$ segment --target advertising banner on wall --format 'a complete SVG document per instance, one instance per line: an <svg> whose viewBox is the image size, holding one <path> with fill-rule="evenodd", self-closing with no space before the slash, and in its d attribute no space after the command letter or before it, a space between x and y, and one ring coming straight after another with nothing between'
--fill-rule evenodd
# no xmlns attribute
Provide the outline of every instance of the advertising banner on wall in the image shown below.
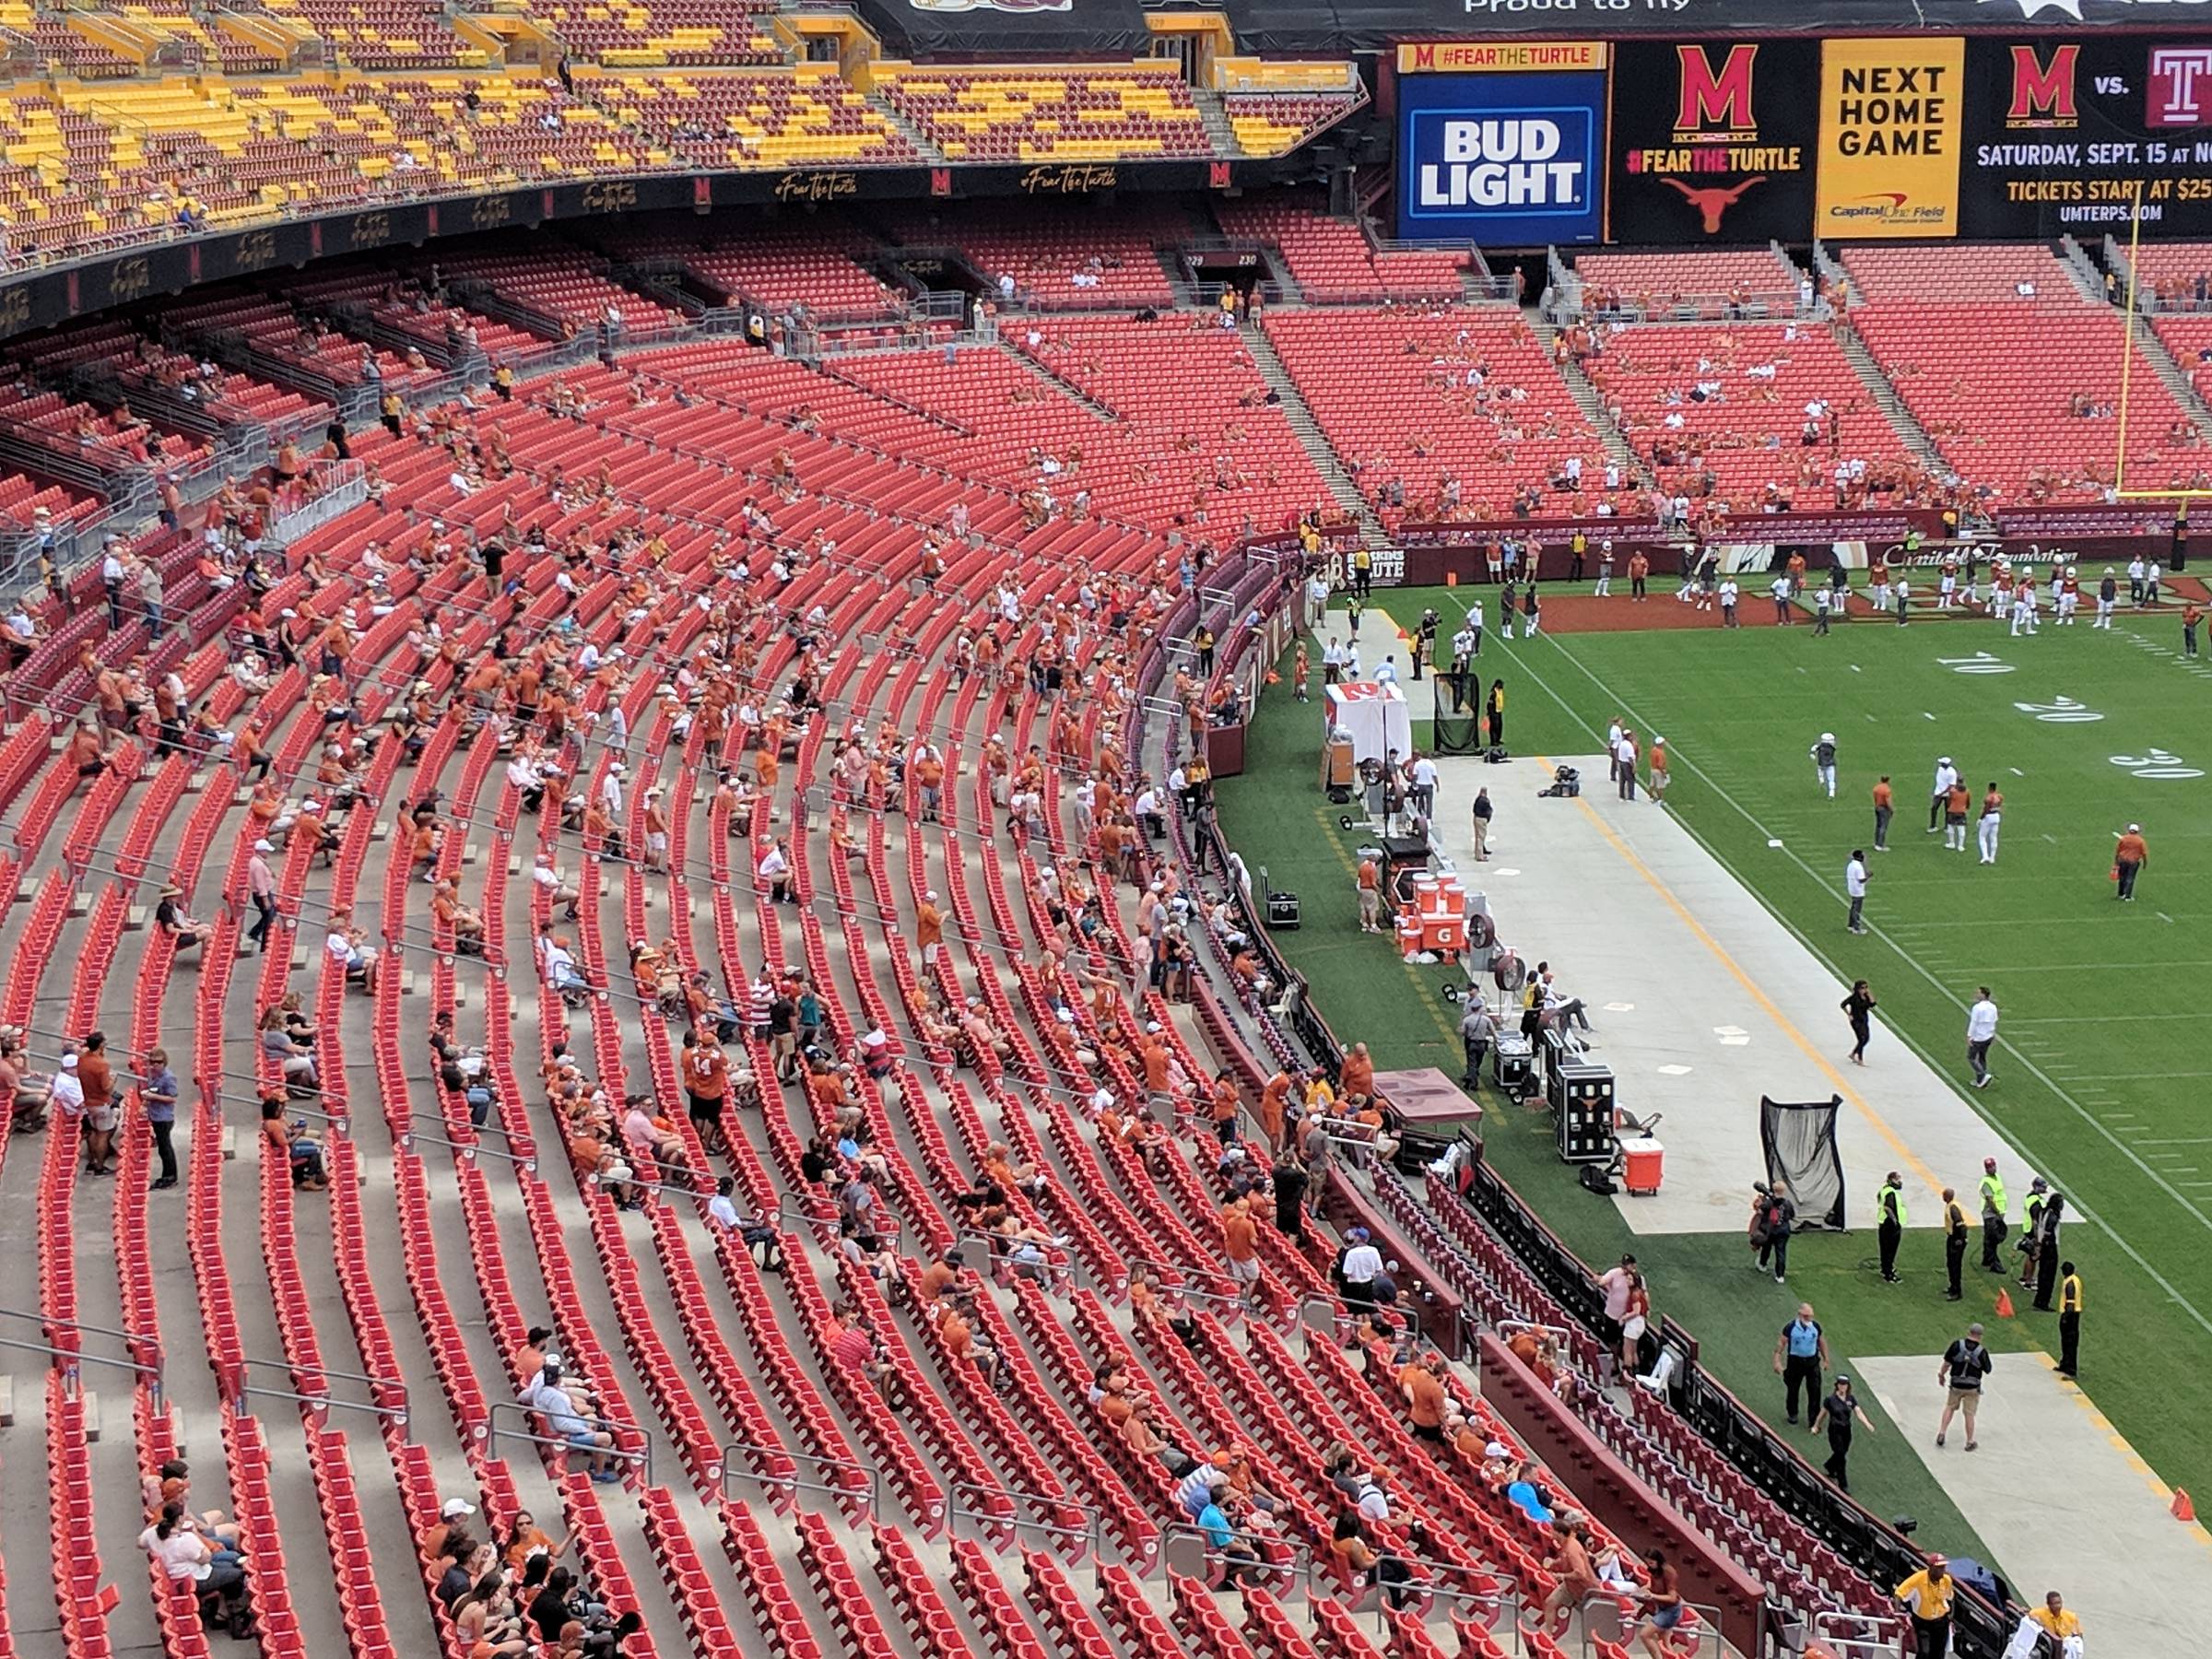
<svg viewBox="0 0 2212 1659"><path fill-rule="evenodd" d="M1602 237L1606 153L1606 48L1598 44L1447 42L1401 49L1399 99L1399 235L1411 241L1467 241L1498 247L1596 242ZM1557 67L1525 66L1538 61Z"/></svg>
<svg viewBox="0 0 2212 1659"><path fill-rule="evenodd" d="M2078 39L1977 39L1968 45L1967 189L1960 206L1964 234L1994 238L2114 235L2125 241L2139 198L2145 237L2212 236L2212 40L2179 41L2153 36L2107 36Z"/></svg>
<svg viewBox="0 0 2212 1659"><path fill-rule="evenodd" d="M1946 237L1958 229L1959 173L1964 125L1965 41L1956 37L1923 37L1830 40L1822 44L1816 235L1835 240Z"/></svg>
<svg viewBox="0 0 2212 1659"><path fill-rule="evenodd" d="M1813 218L1818 108L1809 94L1818 74L1818 44L1807 40L1625 43L1615 47L1607 240L1632 243L1762 242L1771 239L1804 241Z"/></svg>

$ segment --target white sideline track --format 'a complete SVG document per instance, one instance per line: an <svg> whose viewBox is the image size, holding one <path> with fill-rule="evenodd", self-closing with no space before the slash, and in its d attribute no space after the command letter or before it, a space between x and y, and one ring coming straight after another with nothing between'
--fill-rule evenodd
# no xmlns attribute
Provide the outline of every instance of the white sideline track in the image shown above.
<svg viewBox="0 0 2212 1659"><path fill-rule="evenodd" d="M1549 960L1562 990L1588 1003L1593 1058L1613 1067L1620 1106L1641 1117L1664 1113L1665 1187L1656 1196L1613 1199L1630 1228L1647 1233L1743 1231L1753 1181L1764 1175L1759 1132L1759 1100L1845 1102L1837 1121L1851 1227L1871 1230L1874 1194L1889 1169L1902 1173L1910 1221L1918 1228L1936 1223L1944 1183L1971 1195L1985 1156L1996 1155L2012 1194L2024 1195L2030 1177L1956 1088L1877 1023L1865 1067L1849 1064L1850 1030L1838 1006L1848 990L1672 817L1640 792L1634 803L1618 800L1602 756L1519 758L1500 766L1464 757L1441 760L1437 836L1470 888L1486 892L1501 937L1529 964ZM1483 785L1495 804L1489 863L1473 863L1469 805ZM1536 799L1559 762L1579 767L1584 794L1578 799Z"/></svg>
<svg viewBox="0 0 2212 1659"><path fill-rule="evenodd" d="M2058 1376L2041 1352L1997 1354L1978 1419L1979 1450L1966 1453L1962 1424L1955 1419L1946 1448L1933 1444L1943 1405L1936 1356L1850 1358L1850 1370L1934 1474L1964 1519L1999 1559L2013 1592L2024 1603L2039 1606L2045 1592L2057 1587L2083 1619L2086 1651L2134 1659L2202 1659L2205 1591L2212 1585L2212 1537L2201 1524L2183 1524L2168 1512L2172 1495L2076 1385ZM2100 1366L2125 1364L2126 1337L2120 1332L2099 1333L2092 1312L2085 1315L2083 1372L2093 1384ZM2086 1539L2096 1539L2096 1571L2082 1571ZM1939 1536L1917 1540L1933 1550L1945 1547Z"/></svg>

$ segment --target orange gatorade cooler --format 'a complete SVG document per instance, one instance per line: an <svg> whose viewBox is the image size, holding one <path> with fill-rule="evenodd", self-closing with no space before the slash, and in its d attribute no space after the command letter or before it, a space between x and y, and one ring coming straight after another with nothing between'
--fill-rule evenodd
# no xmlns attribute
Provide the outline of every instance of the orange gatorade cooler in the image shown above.
<svg viewBox="0 0 2212 1659"><path fill-rule="evenodd" d="M1628 1193L1634 1195L1654 1195L1660 1191L1663 1180L1664 1148L1659 1141L1650 1136L1641 1136L1621 1142L1624 1159L1623 1185Z"/></svg>

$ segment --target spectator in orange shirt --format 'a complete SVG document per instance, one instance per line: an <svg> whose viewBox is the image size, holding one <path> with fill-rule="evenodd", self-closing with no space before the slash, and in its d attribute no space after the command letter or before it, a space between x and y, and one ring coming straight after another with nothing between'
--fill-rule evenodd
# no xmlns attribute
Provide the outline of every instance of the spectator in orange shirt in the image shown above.
<svg viewBox="0 0 2212 1659"><path fill-rule="evenodd" d="M941 947L943 935L943 916L937 906L937 893L933 889L924 892L916 912L917 939L924 967L935 966Z"/></svg>
<svg viewBox="0 0 2212 1659"><path fill-rule="evenodd" d="M1361 932L1372 934L1383 931L1380 924L1381 906L1381 881L1379 869L1373 859L1363 859L1357 871L1357 883Z"/></svg>
<svg viewBox="0 0 2212 1659"><path fill-rule="evenodd" d="M1239 1139L1240 1093L1230 1071L1222 1070L1216 1074L1210 1091L1210 1101L1212 1126L1216 1138L1225 1146L1234 1143Z"/></svg>
<svg viewBox="0 0 2212 1659"><path fill-rule="evenodd" d="M1407 1405L1412 1433L1418 1438L1440 1445L1445 1443L1444 1425L1449 1396L1443 1381L1444 1362L1441 1355L1432 1352L1410 1362L1398 1373L1399 1389Z"/></svg>
<svg viewBox="0 0 2212 1659"><path fill-rule="evenodd" d="M1224 1247L1230 1277L1237 1283L1241 1295L1248 1300L1256 1298L1262 1272L1257 1248L1258 1227L1250 1212L1249 1201L1241 1197L1229 1205L1224 1211L1221 1221Z"/></svg>
<svg viewBox="0 0 2212 1659"><path fill-rule="evenodd" d="M1258 1111L1261 1126L1266 1137L1271 1155L1279 1155L1283 1146L1292 1081L1286 1072L1278 1070L1264 1086Z"/></svg>
<svg viewBox="0 0 2212 1659"><path fill-rule="evenodd" d="M950 1250L925 1268L917 1282L917 1298L926 1306L961 1285L965 1277L964 1254L957 1250Z"/></svg>
<svg viewBox="0 0 2212 1659"><path fill-rule="evenodd" d="M1371 1094L1373 1088L1374 1068L1366 1043L1358 1041L1345 1056L1341 1065L1338 1087L1339 1097L1348 1100L1351 1096Z"/></svg>

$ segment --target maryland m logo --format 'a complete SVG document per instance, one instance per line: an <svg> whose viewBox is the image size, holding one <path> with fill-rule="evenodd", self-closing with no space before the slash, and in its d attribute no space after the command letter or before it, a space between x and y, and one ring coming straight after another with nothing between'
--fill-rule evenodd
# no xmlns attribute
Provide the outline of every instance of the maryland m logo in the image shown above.
<svg viewBox="0 0 2212 1659"><path fill-rule="evenodd" d="M1757 127L1753 113L1753 72L1759 47L1754 42L1731 45L1719 69L1715 70L1702 44L1678 45L1680 95L1676 123L1677 134L1717 129L1732 132L1749 132Z"/></svg>
<svg viewBox="0 0 2212 1659"><path fill-rule="evenodd" d="M2048 66L2040 62L2034 46L2016 44L2010 48L2012 63L2011 94L2006 116L2007 125L2068 127L2077 125L2076 71L2079 45L2070 42L2053 48Z"/></svg>

